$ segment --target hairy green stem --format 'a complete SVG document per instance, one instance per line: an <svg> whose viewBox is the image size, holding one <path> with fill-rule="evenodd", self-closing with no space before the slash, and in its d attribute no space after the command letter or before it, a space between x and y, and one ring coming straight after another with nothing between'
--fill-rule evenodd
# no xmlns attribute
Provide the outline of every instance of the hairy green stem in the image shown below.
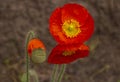
<svg viewBox="0 0 120 82"><path fill-rule="evenodd" d="M30 40L30 39L34 38L35 35L33 31L29 31L31 32L28 32L26 39L25 48L26 60L26 81L29 82L29 66L30 62L28 61L30 61L27 50L28 43Z"/></svg>
<svg viewBox="0 0 120 82"><path fill-rule="evenodd" d="M29 58L27 54L26 55L26 81L29 82Z"/></svg>
<svg viewBox="0 0 120 82"><path fill-rule="evenodd" d="M65 72L66 64L63 64L61 68L60 73L58 77L58 81L56 82L61 82L64 72Z"/></svg>
<svg viewBox="0 0 120 82"><path fill-rule="evenodd" d="M52 77L51 82L55 82L58 70L58 64L54 65L54 67Z"/></svg>

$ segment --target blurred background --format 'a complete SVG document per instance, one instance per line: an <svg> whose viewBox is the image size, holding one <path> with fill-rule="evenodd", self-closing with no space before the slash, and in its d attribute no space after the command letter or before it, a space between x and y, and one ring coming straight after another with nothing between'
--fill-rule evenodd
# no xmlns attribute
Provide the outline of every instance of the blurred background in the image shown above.
<svg viewBox="0 0 120 82"><path fill-rule="evenodd" d="M67 65L66 71L63 78L62 82L120 82L120 0L0 0L0 82L20 82L20 78L21 76L25 71L25 49L24 51L25 38L28 31L33 30L37 33L38 37L43 41L47 49L47 56L48 56L53 47L57 44L56 43L50 34L48 29L49 25L48 21L52 11L57 7L62 6L66 3L75 3L80 4L87 8L93 17L95 21L95 30L94 34L91 39L87 42L91 49L89 57L79 60L77 62ZM53 65L46 62L45 63L39 64L35 64L31 63L31 69L33 69L37 71L40 82L50 82L51 75L52 73Z"/></svg>

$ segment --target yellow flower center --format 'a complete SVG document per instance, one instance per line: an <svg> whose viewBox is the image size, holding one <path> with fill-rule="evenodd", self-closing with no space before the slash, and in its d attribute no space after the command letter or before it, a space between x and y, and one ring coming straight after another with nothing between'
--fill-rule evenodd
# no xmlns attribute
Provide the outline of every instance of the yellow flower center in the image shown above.
<svg viewBox="0 0 120 82"><path fill-rule="evenodd" d="M70 56L74 54L76 52L74 51L65 51L61 54L65 56Z"/></svg>
<svg viewBox="0 0 120 82"><path fill-rule="evenodd" d="M63 31L67 37L72 38L77 36L81 31L80 27L79 29L80 25L79 22L73 19L69 20L68 20L63 23L62 28Z"/></svg>

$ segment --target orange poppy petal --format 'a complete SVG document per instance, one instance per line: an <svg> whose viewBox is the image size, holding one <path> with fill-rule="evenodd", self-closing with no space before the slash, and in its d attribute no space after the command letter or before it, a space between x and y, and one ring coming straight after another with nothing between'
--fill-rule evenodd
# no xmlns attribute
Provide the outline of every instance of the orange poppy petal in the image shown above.
<svg viewBox="0 0 120 82"><path fill-rule="evenodd" d="M61 12L62 14L61 19L62 17L62 22L66 22L64 21L71 19L75 19L80 22L81 27L82 26L86 20L88 16L88 12L83 6L76 4L67 4L63 6Z"/></svg>
<svg viewBox="0 0 120 82"><path fill-rule="evenodd" d="M77 36L79 37L78 40L82 42L83 42L89 39L92 35L94 31L94 22L93 18L89 15L84 25L82 26L81 27L81 33Z"/></svg>
<svg viewBox="0 0 120 82"><path fill-rule="evenodd" d="M38 48L45 50L45 47L41 40L40 40L36 38L32 39L29 41L27 51L28 49L28 54L31 56L33 50L36 49L40 49Z"/></svg>

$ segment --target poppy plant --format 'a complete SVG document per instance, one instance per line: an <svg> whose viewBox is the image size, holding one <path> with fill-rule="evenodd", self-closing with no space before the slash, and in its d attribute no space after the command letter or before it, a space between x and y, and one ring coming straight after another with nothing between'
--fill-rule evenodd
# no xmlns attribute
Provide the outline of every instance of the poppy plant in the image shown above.
<svg viewBox="0 0 120 82"><path fill-rule="evenodd" d="M67 48L67 45L58 44L55 48L54 47L48 58L48 62L54 64L67 64L72 62L80 58L84 58L84 57L88 56L89 52L89 47L85 45L84 44L80 45L78 49L69 48L69 45Z"/></svg>
<svg viewBox="0 0 120 82"><path fill-rule="evenodd" d="M34 38L30 40L28 44L28 48L27 48L29 56L31 56L33 51L39 49L45 50L45 47L41 40L37 39L38 38Z"/></svg>
<svg viewBox="0 0 120 82"><path fill-rule="evenodd" d="M61 44L62 44L65 43L63 44L78 43L82 43L90 38L93 33L94 27L94 22L92 17L87 10L87 8L86 10L83 6L76 4L67 4L62 7L60 7L54 10L50 17L49 21L50 25L49 28L50 26L50 32L53 36L55 40Z"/></svg>

